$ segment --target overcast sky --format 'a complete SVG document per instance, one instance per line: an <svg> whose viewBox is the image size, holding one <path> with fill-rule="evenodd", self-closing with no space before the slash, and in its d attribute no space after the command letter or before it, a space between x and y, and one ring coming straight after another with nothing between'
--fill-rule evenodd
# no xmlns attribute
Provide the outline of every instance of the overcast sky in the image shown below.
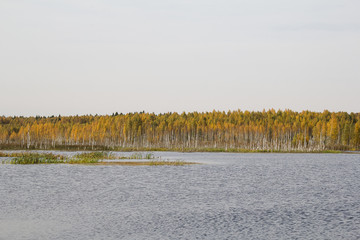
<svg viewBox="0 0 360 240"><path fill-rule="evenodd" d="M125 113L145 110L149 112L233 110L239 109L244 110L282 109L322 111L326 109L336 111L360 112L360 0L303 0L299 1L279 0L121 0L0 0L0 115L41 115L110 114L117 111Z"/></svg>

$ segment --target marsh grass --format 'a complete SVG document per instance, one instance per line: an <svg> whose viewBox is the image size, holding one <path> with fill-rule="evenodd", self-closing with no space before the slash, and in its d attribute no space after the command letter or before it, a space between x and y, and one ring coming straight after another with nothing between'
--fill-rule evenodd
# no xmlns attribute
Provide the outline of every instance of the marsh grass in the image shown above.
<svg viewBox="0 0 360 240"><path fill-rule="evenodd" d="M72 164L84 164L97 163L101 161L102 160L109 159L117 159L117 158L113 153L107 152L90 152L88 153L83 153L77 154L74 156L70 158L66 159L65 163Z"/></svg>
<svg viewBox="0 0 360 240"><path fill-rule="evenodd" d="M9 164L47 164L64 163L65 159L65 157L61 155L57 155L50 153L17 153L13 155L10 155L10 157L14 157L10 160Z"/></svg>
<svg viewBox="0 0 360 240"><path fill-rule="evenodd" d="M1 152L0 153L0 157L9 157L9 154Z"/></svg>
<svg viewBox="0 0 360 240"><path fill-rule="evenodd" d="M112 162L101 162L93 164L91 165L117 165L136 166L162 166L167 165L176 166L180 166L194 164L198 164L193 162L176 161L160 160L157 160L153 161L135 161L137 162L131 161Z"/></svg>
<svg viewBox="0 0 360 240"><path fill-rule="evenodd" d="M145 155L145 159L154 159L155 158L154 154L150 153L148 153Z"/></svg>
<svg viewBox="0 0 360 240"><path fill-rule="evenodd" d="M130 159L153 159L155 158L154 154L150 153L146 153L144 156L142 153L136 153L132 154L129 158Z"/></svg>
<svg viewBox="0 0 360 240"><path fill-rule="evenodd" d="M173 161L167 160L156 159L156 160L149 161L149 165L152 166L169 165L178 166L182 166L186 164L195 164L193 163L185 162L181 160L177 160Z"/></svg>
<svg viewBox="0 0 360 240"><path fill-rule="evenodd" d="M179 160L174 161L166 160L162 160L161 157L155 157L153 153L148 153L144 154L140 153L134 153L129 156L117 156L110 152L90 152L80 153L73 156L69 157L62 155L58 155L51 153L22 152L16 153L6 153L0 152L0 157L9 157L13 158L9 160L2 160L1 163L20 164L82 164L105 165L148 165L152 166L167 165L181 166L187 164L193 164L195 163L190 163ZM111 160L114 159L127 159L134 160L145 159L150 161L136 161L138 162L127 161L107 162L103 160Z"/></svg>
<svg viewBox="0 0 360 240"><path fill-rule="evenodd" d="M42 153L24 152L19 153L0 153L0 157L12 157L11 161L2 161L2 163L19 164L59 164L63 163L72 164L79 164L96 163L103 159L113 159L116 157L110 153L102 152L81 153L71 157L67 157L63 155L57 155L50 153Z"/></svg>
<svg viewBox="0 0 360 240"><path fill-rule="evenodd" d="M155 157L153 153L147 153L143 155L144 154L140 153L136 152L138 153L134 153L129 156L121 156L113 158L114 159L135 159L133 160L138 159L155 159Z"/></svg>
<svg viewBox="0 0 360 240"><path fill-rule="evenodd" d="M143 159L142 153L134 153L128 157L126 157L124 158L131 159Z"/></svg>

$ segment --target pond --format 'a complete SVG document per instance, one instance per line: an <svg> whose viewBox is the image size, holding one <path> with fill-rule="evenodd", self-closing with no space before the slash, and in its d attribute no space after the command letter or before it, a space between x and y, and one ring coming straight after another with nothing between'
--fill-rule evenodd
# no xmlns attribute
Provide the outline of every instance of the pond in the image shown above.
<svg viewBox="0 0 360 240"><path fill-rule="evenodd" d="M360 154L312 154L228 153L194 153L154 152L155 156L170 160L178 160L202 163L182 166L102 166L56 164L34 165L16 165L4 164L0 165L0 239L297 239L360 239ZM115 153L124 156L131 153Z"/></svg>

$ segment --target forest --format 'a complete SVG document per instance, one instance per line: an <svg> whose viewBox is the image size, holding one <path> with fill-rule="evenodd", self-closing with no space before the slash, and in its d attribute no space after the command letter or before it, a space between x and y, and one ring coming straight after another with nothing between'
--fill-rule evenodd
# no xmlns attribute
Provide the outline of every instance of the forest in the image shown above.
<svg viewBox="0 0 360 240"><path fill-rule="evenodd" d="M360 149L360 113L330 112L326 110L322 112L279 110L272 109L267 111L224 111L177 113L166 113L160 114L140 112L123 114L101 115L34 117L14 117L0 116L0 149L59 149L96 150L100 149L113 150L163 150L186 151L254 151L303 152L319 152L329 150L338 150L343 151Z"/></svg>

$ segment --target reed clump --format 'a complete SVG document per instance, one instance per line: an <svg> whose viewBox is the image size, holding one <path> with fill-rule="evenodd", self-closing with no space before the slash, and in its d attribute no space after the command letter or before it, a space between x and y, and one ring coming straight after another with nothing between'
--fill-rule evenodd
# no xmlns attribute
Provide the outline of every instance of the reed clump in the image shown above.
<svg viewBox="0 0 360 240"><path fill-rule="evenodd" d="M75 155L71 156L66 156L57 154L49 153L27 152L8 153L4 153L0 152L0 157L11 157L11 159L3 161L0 163L21 164L82 164L105 165L148 165L152 166L167 165L181 166L187 164L194 164L178 160L173 161L167 160L162 160L161 157L156 157L151 153L141 154L143 153L134 153L129 156L117 156L110 152L91 152L79 153ZM128 162L122 161L108 162L103 160L111 160L113 159L132 159L130 160L139 159L145 159L150 161L132 161L134 162L126 161Z"/></svg>
<svg viewBox="0 0 360 240"><path fill-rule="evenodd" d="M135 153L131 155L128 159L153 159L155 158L154 154L150 153L146 153L144 156L142 153Z"/></svg>
<svg viewBox="0 0 360 240"><path fill-rule="evenodd" d="M9 154L1 152L0 153L0 157L9 157Z"/></svg>
<svg viewBox="0 0 360 240"><path fill-rule="evenodd" d="M116 157L111 153L101 152L81 153L71 157L69 157L62 155L58 155L51 153L43 153L23 152L18 153L0 153L0 157L12 157L11 161L7 161L7 163L14 164L60 164L64 163L71 164L80 164L97 163L103 159L113 159Z"/></svg>
<svg viewBox="0 0 360 240"><path fill-rule="evenodd" d="M185 162L178 164L177 162L171 161L158 161L154 162L148 161L135 161L137 162L131 161L122 161L120 162L101 162L93 164L91 165L116 165L135 166L160 166L165 165L180 166L192 164L197 164L193 162Z"/></svg>
<svg viewBox="0 0 360 240"><path fill-rule="evenodd" d="M48 164L63 163L65 159L65 157L61 155L57 155L50 153L18 153L14 158L10 160L10 164Z"/></svg>
<svg viewBox="0 0 360 240"><path fill-rule="evenodd" d="M144 154L137 152L138 153L134 153L129 156L121 156L113 158L114 159L135 159L133 160L138 159L155 159L155 157L153 153L148 153Z"/></svg>
<svg viewBox="0 0 360 240"><path fill-rule="evenodd" d="M175 161L165 160L158 159L150 161L149 160L149 165L151 166L168 165L178 166L182 166L186 164L193 164L195 163L191 163L185 162L181 160L173 160Z"/></svg>
<svg viewBox="0 0 360 240"><path fill-rule="evenodd" d="M91 152L87 153L83 153L77 154L70 158L66 159L65 163L72 164L84 164L97 163L101 161L101 160L110 159L116 159L116 156L113 154L109 152Z"/></svg>

